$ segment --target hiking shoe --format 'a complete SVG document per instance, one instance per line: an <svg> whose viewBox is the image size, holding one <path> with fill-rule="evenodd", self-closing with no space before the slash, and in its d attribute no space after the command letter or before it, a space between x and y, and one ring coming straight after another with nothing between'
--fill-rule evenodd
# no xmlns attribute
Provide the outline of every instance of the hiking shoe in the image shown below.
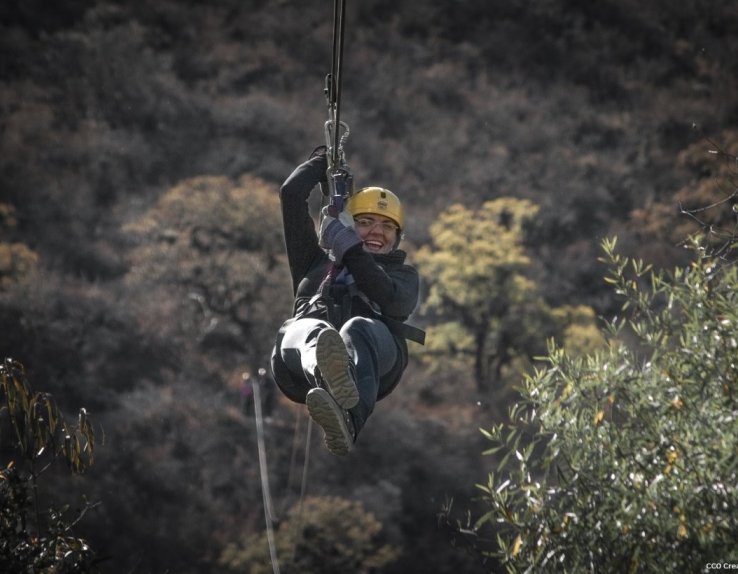
<svg viewBox="0 0 738 574"><path fill-rule="evenodd" d="M313 388L307 393L306 403L310 417L324 430L324 441L329 451L334 455L343 456L348 454L353 445L353 425L350 420L347 412L343 410L326 390L321 388Z"/></svg>
<svg viewBox="0 0 738 574"><path fill-rule="evenodd" d="M359 395L352 370L353 365L343 340L336 329L325 329L319 333L316 344L316 361L319 374L327 389L341 408L350 409L357 405L359 401Z"/></svg>

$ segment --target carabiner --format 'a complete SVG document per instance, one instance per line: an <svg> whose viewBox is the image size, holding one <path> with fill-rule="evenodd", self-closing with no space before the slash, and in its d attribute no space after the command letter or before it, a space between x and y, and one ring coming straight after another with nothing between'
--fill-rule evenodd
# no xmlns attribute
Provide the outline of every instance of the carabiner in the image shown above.
<svg viewBox="0 0 738 574"><path fill-rule="evenodd" d="M335 127L335 120L331 119L325 122L324 127L327 151L327 156L329 159L329 167L340 167L346 165L344 145L350 133L349 125L345 122L339 120L339 127L340 138L335 137L339 134L334 133ZM340 133L341 128L344 132Z"/></svg>

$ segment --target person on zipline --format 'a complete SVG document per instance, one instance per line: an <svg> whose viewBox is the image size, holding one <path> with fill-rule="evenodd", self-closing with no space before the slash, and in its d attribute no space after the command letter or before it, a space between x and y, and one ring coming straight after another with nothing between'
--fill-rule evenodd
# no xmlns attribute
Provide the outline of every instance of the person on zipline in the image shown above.
<svg viewBox="0 0 738 574"><path fill-rule="evenodd" d="M285 241L295 298L293 314L280 328L271 360L272 374L279 388L290 400L306 404L311 418L323 429L326 447L335 455L348 454L377 402L395 389L408 362L406 338L422 342L422 331L403 323L418 305L419 277L415 268L405 263L406 253L398 248L404 223L403 208L397 196L389 190L378 187L366 187L349 196L343 211L335 217L330 216L327 208L322 209L318 233L309 212L308 197L319 182L326 182L327 160L325 146L319 146L307 161L298 166L282 185L280 191ZM326 280L333 267L335 273Z"/></svg>

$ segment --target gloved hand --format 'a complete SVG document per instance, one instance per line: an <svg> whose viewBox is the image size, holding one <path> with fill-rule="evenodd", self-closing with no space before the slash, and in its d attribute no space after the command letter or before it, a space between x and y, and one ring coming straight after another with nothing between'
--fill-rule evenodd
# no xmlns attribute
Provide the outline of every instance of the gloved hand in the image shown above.
<svg viewBox="0 0 738 574"><path fill-rule="evenodd" d="M319 243L321 247L330 251L334 261L339 264L341 263L343 256L347 250L362 242L354 228L354 223L352 215L345 210L339 213L337 218L330 215L328 207L324 207L321 213L321 217L319 233Z"/></svg>
<svg viewBox="0 0 738 574"><path fill-rule="evenodd" d="M319 156L326 157L327 155L327 147L324 145L320 145L315 148L311 153L309 157L310 160L314 157L321 157Z"/></svg>
<svg viewBox="0 0 738 574"><path fill-rule="evenodd" d="M327 148L324 144L315 148L310 155L308 161L319 158L315 160L321 170L321 176L319 182L322 195L327 196L329 195L329 191L327 173Z"/></svg>

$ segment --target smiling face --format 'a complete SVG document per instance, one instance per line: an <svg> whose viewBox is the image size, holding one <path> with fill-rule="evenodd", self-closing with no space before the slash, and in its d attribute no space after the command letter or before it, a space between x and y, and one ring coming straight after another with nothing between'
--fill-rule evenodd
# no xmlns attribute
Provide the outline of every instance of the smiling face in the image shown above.
<svg viewBox="0 0 738 574"><path fill-rule="evenodd" d="M359 214L354 217L356 231L363 242L363 248L370 253L379 254L386 254L392 252L398 241L399 228L395 222L391 219L380 215L372 214Z"/></svg>

